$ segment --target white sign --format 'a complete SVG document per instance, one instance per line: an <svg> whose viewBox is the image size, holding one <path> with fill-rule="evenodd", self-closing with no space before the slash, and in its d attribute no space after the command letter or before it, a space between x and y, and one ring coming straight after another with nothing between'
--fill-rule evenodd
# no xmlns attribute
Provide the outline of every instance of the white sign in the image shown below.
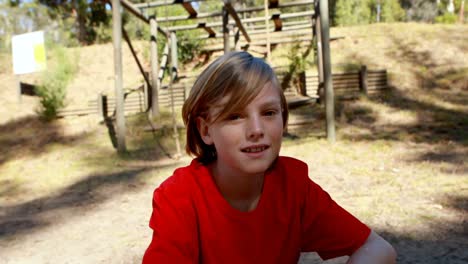
<svg viewBox="0 0 468 264"><path fill-rule="evenodd" d="M12 45L13 67L14 74L23 74L35 72L44 70L46 67L46 61L44 41L44 31L37 31L35 32L18 35L12 37Z"/></svg>

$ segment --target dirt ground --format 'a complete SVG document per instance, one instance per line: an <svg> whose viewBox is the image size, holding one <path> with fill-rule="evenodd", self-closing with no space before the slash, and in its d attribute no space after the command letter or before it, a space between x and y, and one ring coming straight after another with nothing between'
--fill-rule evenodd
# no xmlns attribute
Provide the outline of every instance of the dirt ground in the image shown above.
<svg viewBox="0 0 468 264"><path fill-rule="evenodd" d="M400 45L397 51L385 51L392 88L388 93L377 98L337 103L338 141L332 145L326 141L324 131L323 108L315 106L305 111L299 109L292 112L292 119L306 115L314 117L314 122L306 126L291 127L289 136L285 137L281 154L296 157L308 163L310 177L328 191L335 200L388 240L398 251L398 263L442 263L455 264L468 263L468 151L468 80L453 68L467 69L467 41L461 40L452 45L444 44L444 52L430 53L433 46L425 42L406 51L404 43L418 44L405 36L392 42ZM129 154L117 156L112 146L108 128L95 116L65 118L51 123L40 122L35 113L37 99L24 96L20 105L15 98L15 80L9 72L0 74L0 185L0 263L139 263L152 235L148 223L151 212L152 191L178 167L190 163L189 157L174 160L167 157L165 151L173 151L169 144L161 144L141 128L129 128ZM72 85L73 103L80 95L94 99L97 87L111 91L112 67L104 63L108 50L93 46L94 52L81 54L84 74L88 76L77 79ZM314 253L302 255L300 263L323 263ZM449 28L443 34L461 37L466 29ZM127 76L137 75L134 63L125 62ZM372 60L359 54L356 48L347 58ZM358 29L349 29L357 41L366 42L359 35ZM424 36L436 34L420 25ZM346 257L325 262L326 263L345 263ZM127 78L126 85L131 87L139 80ZM415 72L403 74L400 70L413 68ZM378 66L385 67L386 60L378 60ZM343 48L344 43L338 42L334 48ZM404 58L397 61L389 61L393 57ZM389 31L400 32L398 27ZM446 78L453 75L456 81ZM382 28L372 28L380 33ZM97 63L89 63L95 57ZM429 63L428 54L433 56Z"/></svg>
<svg viewBox="0 0 468 264"><path fill-rule="evenodd" d="M416 162L412 159L427 151L436 155L440 152L430 145L409 142L392 144L381 142L355 142L354 147L346 143L339 143L331 149L326 140L319 137L314 139L285 139L282 155L294 156L309 162L311 178L322 186L342 205L369 225L393 244L398 251L400 263L468 263L468 253L466 249L468 243L468 193L466 157L466 147L456 166L448 166L440 161L438 166L431 165L431 161ZM82 169L82 176L65 186L49 193L34 193L34 187L21 187L16 191L2 187L0 214L0 245L2 253L2 263L139 263L152 235L147 223L151 212L151 193L175 168L189 163L190 159L185 157L178 161L165 158L141 160L137 153L136 158L120 161L107 168ZM28 175L28 181L35 182L42 180L35 177L34 171L48 172L56 177L69 176L60 163L67 162L68 149L64 149L65 159L60 159L61 153L41 154L41 161L47 168L16 163L22 173ZM79 150L75 159L82 158L99 159L99 155L92 150ZM322 263L314 253L303 255L299 263ZM103 125L92 128L99 133L107 133ZM324 263L345 263L346 257ZM87 146L86 139L77 141ZM85 163L95 166L87 159ZM364 149L371 154L361 153Z"/></svg>

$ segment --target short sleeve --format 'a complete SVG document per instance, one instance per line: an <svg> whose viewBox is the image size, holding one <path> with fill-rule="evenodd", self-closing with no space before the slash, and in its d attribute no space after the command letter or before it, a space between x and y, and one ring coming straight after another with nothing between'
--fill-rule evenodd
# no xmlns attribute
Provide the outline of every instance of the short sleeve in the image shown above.
<svg viewBox="0 0 468 264"><path fill-rule="evenodd" d="M173 179L169 178L168 181L163 183L162 186L156 189L153 196L153 210L149 224L153 231L152 240L144 255L143 260L143 264L155 263L159 264L174 263L197 263L199 258L198 253L198 237L195 210L189 197L183 186Z"/></svg>
<svg viewBox="0 0 468 264"><path fill-rule="evenodd" d="M306 252L317 252L323 260L351 254L363 245L370 233L370 229L364 224L337 204L321 187L309 179L308 180L304 205L302 209L302 227L301 251Z"/></svg>

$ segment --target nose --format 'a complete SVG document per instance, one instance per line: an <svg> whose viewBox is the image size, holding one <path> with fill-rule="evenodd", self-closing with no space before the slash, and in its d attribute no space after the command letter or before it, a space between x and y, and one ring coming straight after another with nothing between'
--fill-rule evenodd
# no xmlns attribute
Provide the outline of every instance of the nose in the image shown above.
<svg viewBox="0 0 468 264"><path fill-rule="evenodd" d="M248 118L247 127L247 131L246 129L247 134L247 138L254 141L259 139L263 137L264 135L264 129L261 118L258 116L252 116Z"/></svg>

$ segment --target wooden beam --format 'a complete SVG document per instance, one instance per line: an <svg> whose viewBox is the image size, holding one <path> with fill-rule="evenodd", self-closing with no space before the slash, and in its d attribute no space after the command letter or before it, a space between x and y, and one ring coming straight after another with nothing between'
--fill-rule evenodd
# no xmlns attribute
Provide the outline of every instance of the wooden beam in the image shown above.
<svg viewBox="0 0 468 264"><path fill-rule="evenodd" d="M206 26L207 27L220 27L224 24L221 22L215 22L209 23L202 22L195 24L178 26L174 26L166 28L166 31L170 32L173 31L191 30L201 28L203 28L202 24ZM305 11L307 12L302 12L287 14L280 14L279 16L282 20L286 19L302 17L306 16L310 16L310 17L315 13L312 11ZM253 18L241 19L241 23L252 23L263 22L265 21L265 17L257 17ZM269 16L269 20L273 20L273 17L277 14L272 14L274 15ZM237 23L231 22L228 24L233 25Z"/></svg>
<svg viewBox="0 0 468 264"><path fill-rule="evenodd" d="M271 44L274 45L287 43L306 42L311 42L313 38L311 37L313 36L303 36L305 37L291 38L276 39L271 41ZM241 43L240 46L243 50L244 49L249 46L258 46L256 47L262 46L266 46L267 44L268 43L264 40L258 40L258 41L247 43ZM202 50L209 51L216 51L224 49L222 44L214 44L212 45L208 45ZM266 53L266 48L265 51Z"/></svg>
<svg viewBox="0 0 468 264"><path fill-rule="evenodd" d="M171 111L173 127L173 136L175 140L176 147L177 153L176 158L179 158L181 155L181 150L178 131L177 126L175 108L174 88L173 83L177 80L178 76L178 66L177 43L176 32L170 32L171 55L171 74L169 87L170 93L171 107Z"/></svg>
<svg viewBox="0 0 468 264"><path fill-rule="evenodd" d="M113 32L114 61L114 82L116 102L116 123L117 149L120 154L126 151L125 134L126 134L125 123L123 82L122 73L122 20L120 4L120 0L112 0L112 10Z"/></svg>
<svg viewBox="0 0 468 264"><path fill-rule="evenodd" d="M138 18L148 24L149 24L149 19L147 18L141 13L139 9L135 7L133 3L132 3L127 0L120 0L120 2L125 9L136 16ZM158 27L158 31L164 35L167 39L169 37L167 32ZM114 2L113 0L112 2Z"/></svg>
<svg viewBox="0 0 468 264"><path fill-rule="evenodd" d="M147 85L150 87L152 86L148 77L143 68L142 64L141 64L139 59L134 48L128 35L124 27L122 27L122 30L123 36L128 45L131 52L136 62L141 74L142 74Z"/></svg>
<svg viewBox="0 0 468 264"><path fill-rule="evenodd" d="M209 35L208 34L208 38L213 38L217 35L215 31L210 27L203 27L203 29L207 31Z"/></svg>
<svg viewBox="0 0 468 264"><path fill-rule="evenodd" d="M314 15L314 11L303 11L305 12L290 13L284 14L280 14L280 18L283 19L295 18L307 16L312 17L310 16ZM253 18L249 18L242 20L243 23L262 22L264 21L264 17L255 17ZM271 21L273 18L273 16L276 14L272 14L270 17Z"/></svg>
<svg viewBox="0 0 468 264"><path fill-rule="evenodd" d="M138 8L142 9L158 7L174 5L175 4L179 4L195 2L201 2L206 0L167 0L169 1L164 0L162 1L157 1L144 3L134 4L135 7Z"/></svg>
<svg viewBox="0 0 468 264"><path fill-rule="evenodd" d="M305 29L311 29L313 25L304 25L300 26L290 27L285 27L280 31L269 31L273 34L271 34L272 38L280 38L284 36L285 35L292 35L299 34L303 36L306 35L312 35L311 31L309 31L305 32ZM257 30L248 32L250 36L252 36L256 35L258 39L258 35L263 35L267 34L264 27L263 30ZM216 33L217 34L213 36L205 35L198 36L197 39L205 39L209 38L216 39L222 38L222 34ZM343 38L343 36L339 37L334 37L330 39L330 41L338 39ZM231 37L235 36L232 34L230 34L230 38Z"/></svg>
<svg viewBox="0 0 468 264"><path fill-rule="evenodd" d="M315 21L314 30L314 34L316 42L317 50L317 60L318 80L319 84L317 88L319 96L319 103L323 103L325 94L324 89L324 83L323 62L322 41L321 42L322 36L320 23L320 16L318 15Z"/></svg>
<svg viewBox="0 0 468 264"><path fill-rule="evenodd" d="M153 118L157 118L160 116L159 105L159 94L161 83L158 77L159 72L160 68L159 63L157 45L157 20L153 15L150 19L150 32L151 36L150 43L150 51L151 73L152 84L151 87L151 114Z"/></svg>
<svg viewBox="0 0 468 264"><path fill-rule="evenodd" d="M157 19L158 22L163 22L161 23L168 22L183 21L190 20L206 18L213 17L218 17L222 16L222 12L216 11L218 12L208 13L196 13L198 14L194 17L189 16L191 15L174 16L168 17L162 17Z"/></svg>
<svg viewBox="0 0 468 264"><path fill-rule="evenodd" d="M228 26L229 20L229 15L226 6L223 6L222 10L223 14L223 40L224 52L225 54L230 51L229 42L229 30Z"/></svg>
<svg viewBox="0 0 468 264"><path fill-rule="evenodd" d="M190 2L186 2L182 3L183 8L189 13L189 18L192 18L197 17L197 11L195 10Z"/></svg>
<svg viewBox="0 0 468 264"><path fill-rule="evenodd" d="M234 20L237 26L242 33L245 39L249 42L251 41L249 36L243 25L241 20L238 15L236 11L232 6L231 3L227 2L230 0L224 0L224 5L227 11L231 16Z"/></svg>
<svg viewBox="0 0 468 264"><path fill-rule="evenodd" d="M137 3L132 5L139 9L145 9L159 7L164 6L168 6L176 4L196 2L207 1L205 0L172 0L168 1L164 0L163 1L159 1L143 3ZM301 6L314 4L314 0L301 0L285 3L281 3L277 2L272 4L270 0L269 8L283 8L297 6ZM263 10L265 8L262 6L260 7L250 7L237 10L239 13L250 12L255 12Z"/></svg>
<svg viewBox="0 0 468 264"><path fill-rule="evenodd" d="M304 35L310 35L313 33L310 31L306 31L306 29L311 29L313 25L302 25L304 26L285 27L280 31L274 31L274 29L270 30L270 35L271 33L272 38L280 38L285 35L293 35L298 34L303 36ZM257 30L249 32L251 36L255 35L258 39L259 36L266 35L266 32L267 33L265 29L261 30Z"/></svg>
<svg viewBox="0 0 468 264"><path fill-rule="evenodd" d="M297 21L283 22L281 19L282 26L282 30L289 29L287 28L292 28L296 26L299 28L306 27L306 26L311 27L312 25L311 21L306 21L308 20L302 21ZM265 28L266 28L264 24L255 24L257 25L253 25L249 26L249 33L250 35L257 30L259 31L261 30L265 30Z"/></svg>
<svg viewBox="0 0 468 264"><path fill-rule="evenodd" d="M157 18L157 22L170 22L179 21L192 20L213 17L220 17L222 16L222 12L218 11L210 13L199 13L194 17L190 17L190 15L175 16L165 17L161 17ZM299 1L279 4L277 8L283 8L297 6L309 5L314 3L314 1L312 0L309 0L305 1ZM264 10L264 6L257 6L259 7L254 7L244 8L236 10L238 14L248 13L261 11ZM133 6L139 6L144 4L136 4ZM269 8L274 8L270 6Z"/></svg>
<svg viewBox="0 0 468 264"><path fill-rule="evenodd" d="M268 0L264 0L264 7L265 17L265 21L267 44L266 46L267 50L267 61L270 65L271 63L271 51L270 34L270 30L269 28L270 24L268 19L269 15L269 10L268 5L267 7L269 1ZM275 15L271 16L274 17Z"/></svg>
<svg viewBox="0 0 468 264"><path fill-rule="evenodd" d="M291 37L287 38L277 39L270 41L272 45L273 44L281 44L285 43L302 42L311 42L312 40L312 36L304 36L302 37ZM250 43L253 45L262 46L267 44L265 40L260 40Z"/></svg>

